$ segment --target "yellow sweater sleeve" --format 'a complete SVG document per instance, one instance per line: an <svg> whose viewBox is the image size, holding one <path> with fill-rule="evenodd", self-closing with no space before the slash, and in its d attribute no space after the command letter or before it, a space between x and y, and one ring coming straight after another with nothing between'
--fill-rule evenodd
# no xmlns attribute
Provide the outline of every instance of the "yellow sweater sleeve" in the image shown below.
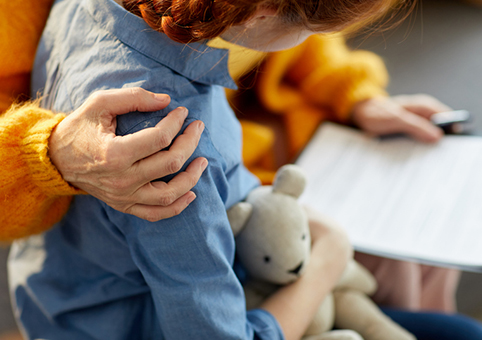
<svg viewBox="0 0 482 340"><path fill-rule="evenodd" d="M14 100L23 99L20 95L28 93L30 73L39 39L53 0L24 0L21 7L16 1L0 0L0 84L0 241L8 241L46 230L61 218L68 209L72 194L81 193L64 181L48 157L48 140L53 129L64 117L39 108L34 104L12 107L9 111L5 112Z"/></svg>
<svg viewBox="0 0 482 340"><path fill-rule="evenodd" d="M308 103L315 108L328 109L332 119L344 122L348 120L351 109L356 102L377 96L386 96L385 88L388 82L388 75L383 61L375 54L365 51L352 51L346 45L342 35L332 34L334 35L313 35L302 44L292 49L271 54L265 62L264 68L261 72L258 87L260 98L267 107L276 112L285 113L287 107L294 107Z"/></svg>
<svg viewBox="0 0 482 340"><path fill-rule="evenodd" d="M29 89L29 80L36 49L53 0L25 0L21 2L8 0L0 0L0 112L4 113L13 101L18 99L19 95L28 93Z"/></svg>
<svg viewBox="0 0 482 340"><path fill-rule="evenodd" d="M7 241L41 232L49 228L61 218L68 209L72 195L80 193L80 190L74 188L64 181L48 157L48 140L53 129L66 116L41 109L35 104L30 103L22 106L14 106L8 111L0 116L0 174L0 241Z"/></svg>

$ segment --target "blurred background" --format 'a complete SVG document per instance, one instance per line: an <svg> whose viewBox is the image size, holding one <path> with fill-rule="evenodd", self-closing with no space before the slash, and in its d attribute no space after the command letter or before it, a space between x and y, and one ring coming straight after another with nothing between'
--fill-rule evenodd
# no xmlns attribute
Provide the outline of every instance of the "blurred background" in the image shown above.
<svg viewBox="0 0 482 340"><path fill-rule="evenodd" d="M482 132L482 0L468 0L464 2L453 0L419 0L418 10L399 27L383 34L377 33L355 37L348 42L352 48L370 50L381 56L385 61L391 76L389 91L392 95L424 93L430 94L455 109L466 109L474 115L473 128ZM458 308L460 312L482 320L482 274L474 273L464 273L458 291ZM16 328L9 301L7 282L6 263L9 247L0 247L0 340L13 339L12 333Z"/></svg>

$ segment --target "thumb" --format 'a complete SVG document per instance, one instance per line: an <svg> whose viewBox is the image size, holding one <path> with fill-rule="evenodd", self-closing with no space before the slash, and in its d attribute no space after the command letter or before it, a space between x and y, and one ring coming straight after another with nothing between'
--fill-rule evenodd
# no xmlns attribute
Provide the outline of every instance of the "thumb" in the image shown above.
<svg viewBox="0 0 482 340"><path fill-rule="evenodd" d="M165 94L157 94L140 88L137 87L133 88L127 88L98 91L89 97L86 102L87 109L97 113L100 112L114 117L123 114L136 111L147 112L157 111L163 109L169 105L170 101L170 97Z"/></svg>

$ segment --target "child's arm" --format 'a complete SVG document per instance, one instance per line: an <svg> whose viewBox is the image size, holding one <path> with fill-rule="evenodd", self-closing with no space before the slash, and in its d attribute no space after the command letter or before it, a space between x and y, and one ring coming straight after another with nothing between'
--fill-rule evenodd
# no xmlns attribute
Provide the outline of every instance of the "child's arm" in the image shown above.
<svg viewBox="0 0 482 340"><path fill-rule="evenodd" d="M322 302L338 281L349 259L352 255L352 249L345 233L340 230L326 227L315 215L311 214L310 219L310 225L312 240L312 255L306 273L292 284L280 289L260 306L273 314L279 323L287 340L299 340L312 320Z"/></svg>

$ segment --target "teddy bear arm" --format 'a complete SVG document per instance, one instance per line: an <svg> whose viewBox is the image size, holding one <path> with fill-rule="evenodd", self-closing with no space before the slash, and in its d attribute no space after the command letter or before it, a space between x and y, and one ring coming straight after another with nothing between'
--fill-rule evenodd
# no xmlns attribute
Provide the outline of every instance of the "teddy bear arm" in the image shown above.
<svg viewBox="0 0 482 340"><path fill-rule="evenodd" d="M359 334L354 331L350 330L333 330L335 331L331 331L321 334L322 335L303 337L302 340L364 340Z"/></svg>
<svg viewBox="0 0 482 340"><path fill-rule="evenodd" d="M350 260L342 276L338 282L335 288L349 288L357 290L362 292L368 295L374 294L377 289L377 284L376 280L372 274L364 267L354 260Z"/></svg>
<svg viewBox="0 0 482 340"><path fill-rule="evenodd" d="M332 294L329 294L323 301L314 317L312 322L306 331L304 335L306 336L319 335L331 330L334 325L335 311L334 298Z"/></svg>
<svg viewBox="0 0 482 340"><path fill-rule="evenodd" d="M361 335L366 340L417 340L414 336L393 321L380 310L369 297L359 291L351 289L340 289L334 292L335 302L335 327L342 329L350 329L355 331Z"/></svg>

